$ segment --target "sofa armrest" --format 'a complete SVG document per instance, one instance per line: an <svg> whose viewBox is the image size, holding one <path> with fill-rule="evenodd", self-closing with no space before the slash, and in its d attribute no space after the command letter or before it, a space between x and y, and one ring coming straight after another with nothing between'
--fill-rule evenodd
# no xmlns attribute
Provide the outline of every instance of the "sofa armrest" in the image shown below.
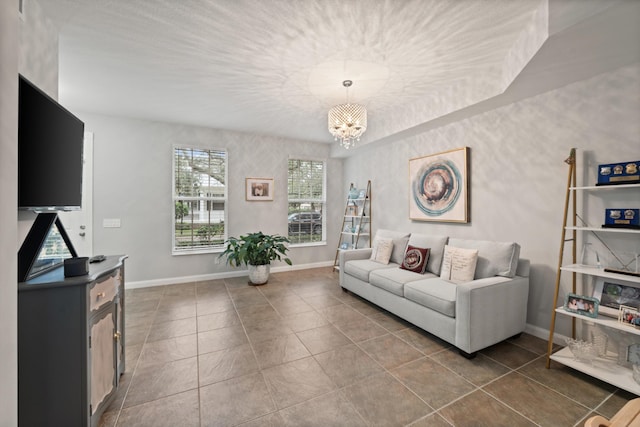
<svg viewBox="0 0 640 427"><path fill-rule="evenodd" d="M340 250L338 255L339 265L339 282L340 284L344 283L344 267L345 263L351 260L357 260L368 259L371 257L372 249L370 248L359 248L361 249L344 250Z"/></svg>
<svg viewBox="0 0 640 427"><path fill-rule="evenodd" d="M342 266L348 261L353 260L369 259L371 257L372 249L370 248L359 248L361 249L344 250L340 250L339 255L339 265Z"/></svg>
<svg viewBox="0 0 640 427"><path fill-rule="evenodd" d="M517 276L510 278L496 276L472 281L457 286L456 305L456 346L468 353L472 353L516 335L524 331L526 323L527 305L529 286L529 278Z"/></svg>

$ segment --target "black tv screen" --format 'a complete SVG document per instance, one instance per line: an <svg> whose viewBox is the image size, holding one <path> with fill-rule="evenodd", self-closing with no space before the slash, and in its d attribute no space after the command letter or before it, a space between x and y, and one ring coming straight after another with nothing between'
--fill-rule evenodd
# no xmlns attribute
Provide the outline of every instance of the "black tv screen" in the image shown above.
<svg viewBox="0 0 640 427"><path fill-rule="evenodd" d="M82 191L83 149L84 123L26 79L20 75L19 84L18 167L18 208L30 210L77 210L81 209Z"/></svg>

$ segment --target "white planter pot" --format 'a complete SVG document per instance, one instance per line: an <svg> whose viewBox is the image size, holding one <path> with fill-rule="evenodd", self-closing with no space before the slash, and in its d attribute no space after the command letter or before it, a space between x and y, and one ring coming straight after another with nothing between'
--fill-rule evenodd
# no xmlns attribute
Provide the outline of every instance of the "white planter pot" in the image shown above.
<svg viewBox="0 0 640 427"><path fill-rule="evenodd" d="M249 263L248 267L249 275L249 279L252 284L257 285L261 285L267 283L270 273L270 264L264 265L250 265Z"/></svg>

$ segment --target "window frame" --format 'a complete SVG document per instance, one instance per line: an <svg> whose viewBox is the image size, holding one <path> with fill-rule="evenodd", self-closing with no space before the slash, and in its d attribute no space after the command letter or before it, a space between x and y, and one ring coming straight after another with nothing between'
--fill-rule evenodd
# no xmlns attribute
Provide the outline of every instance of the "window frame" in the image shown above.
<svg viewBox="0 0 640 427"><path fill-rule="evenodd" d="M292 243L289 246L296 247L324 246L328 244L327 243L326 221L327 213L327 159L323 158L315 158L295 156L290 156L287 160L287 237L289 234L288 228L289 206L292 203L302 203L306 202L322 204L322 217L321 221L322 227L321 241L310 242ZM289 162L293 161L321 162L323 164L322 189L322 195L321 199L301 198L289 198ZM312 230L309 234L313 235Z"/></svg>
<svg viewBox="0 0 640 427"><path fill-rule="evenodd" d="M181 144L172 144L172 175L171 186L172 222L171 226L172 244L171 250L173 256L204 254L219 253L224 251L224 244L200 247L193 247L182 249L177 249L176 242L176 218L175 211L177 201L198 201L206 203L213 203L220 202L224 203L224 211L223 218L224 224L223 241L227 241L228 235L228 177L229 155L227 148L216 148L193 145ZM179 196L176 192L176 163L175 158L177 149L190 150L199 150L203 151L224 153L224 196Z"/></svg>

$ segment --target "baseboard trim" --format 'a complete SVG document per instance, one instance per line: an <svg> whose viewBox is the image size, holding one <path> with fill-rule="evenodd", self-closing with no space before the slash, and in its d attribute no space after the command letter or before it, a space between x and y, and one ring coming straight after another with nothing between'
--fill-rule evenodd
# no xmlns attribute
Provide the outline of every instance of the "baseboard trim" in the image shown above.
<svg viewBox="0 0 640 427"><path fill-rule="evenodd" d="M526 324L524 332L533 336L537 337L546 341L548 341L549 337L549 330L530 324ZM560 345L566 345L566 339L567 337L561 334L554 333L554 343Z"/></svg>
<svg viewBox="0 0 640 427"><path fill-rule="evenodd" d="M200 281L215 280L228 278L248 276L247 270L243 268L238 270L218 273L212 273L200 275L185 276L162 278L139 281L125 282L125 289L134 289L158 286L162 286ZM270 270L273 273L310 269L317 268L328 267L334 264L330 261L311 263L288 266L289 265L274 267Z"/></svg>

